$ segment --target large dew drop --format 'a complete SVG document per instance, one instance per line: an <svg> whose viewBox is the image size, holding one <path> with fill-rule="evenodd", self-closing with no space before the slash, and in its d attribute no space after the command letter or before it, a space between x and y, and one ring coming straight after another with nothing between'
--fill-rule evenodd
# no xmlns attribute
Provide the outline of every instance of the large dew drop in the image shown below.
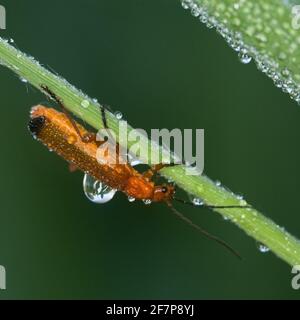
<svg viewBox="0 0 300 320"><path fill-rule="evenodd" d="M87 198L92 202L102 204L107 202L111 200L114 196L117 190L111 188L100 181L95 179L89 175L85 173L83 181L83 186L84 192Z"/></svg>

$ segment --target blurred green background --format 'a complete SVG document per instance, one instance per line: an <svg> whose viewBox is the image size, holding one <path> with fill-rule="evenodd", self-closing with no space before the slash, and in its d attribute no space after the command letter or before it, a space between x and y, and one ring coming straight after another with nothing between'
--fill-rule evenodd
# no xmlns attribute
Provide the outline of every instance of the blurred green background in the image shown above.
<svg viewBox="0 0 300 320"><path fill-rule="evenodd" d="M13 38L17 46L51 68L88 94L120 111L132 125L142 128L205 128L205 171L211 178L219 180L235 192L243 194L249 202L295 235L300 236L299 171L300 108L258 71L253 63L246 66L240 63L237 56L214 31L208 29L180 7L180 0L123 0L50 1L31 1L1 0L7 11L7 30L0 35ZM87 201L82 191L82 173L70 174L66 163L31 138L27 128L30 106L47 101L40 92L23 83L10 71L0 67L1 104L1 141L0 264L7 269L7 291L0 291L0 299L64 298L135 299L224 299L239 298L275 299L300 298L300 292L291 288L291 268L271 253L260 253L254 240L212 211L179 206L181 210L199 224L232 244L243 255L243 261L239 261L222 248L204 238L171 214L166 206L158 204L147 206L141 203L129 203L123 194L118 194L109 204L97 205Z"/></svg>

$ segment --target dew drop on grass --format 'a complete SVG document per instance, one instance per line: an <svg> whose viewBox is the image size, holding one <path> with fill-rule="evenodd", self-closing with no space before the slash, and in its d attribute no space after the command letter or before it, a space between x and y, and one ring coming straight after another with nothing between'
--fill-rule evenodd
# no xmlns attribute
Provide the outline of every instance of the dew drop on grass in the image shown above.
<svg viewBox="0 0 300 320"><path fill-rule="evenodd" d="M244 199L240 199L239 204L241 206L246 206L247 204L247 203Z"/></svg>
<svg viewBox="0 0 300 320"><path fill-rule="evenodd" d="M194 17L198 17L200 14L200 12L197 6L198 5L194 5L194 6L191 10L191 12Z"/></svg>
<svg viewBox="0 0 300 320"><path fill-rule="evenodd" d="M192 201L192 203L196 206L200 206L204 204L202 200L199 198L194 198Z"/></svg>
<svg viewBox="0 0 300 320"><path fill-rule="evenodd" d="M122 120L123 116L121 112L117 111L118 112L114 112L116 113L114 114L117 119L118 120Z"/></svg>
<svg viewBox="0 0 300 320"><path fill-rule="evenodd" d="M281 52L280 54L279 52L278 59L283 60L285 60L287 57L285 53L283 52Z"/></svg>
<svg viewBox="0 0 300 320"><path fill-rule="evenodd" d="M252 58L251 56L250 56L246 53L241 52L239 53L239 57L240 61L244 64L247 64L251 62Z"/></svg>
<svg viewBox="0 0 300 320"><path fill-rule="evenodd" d="M219 187L221 186L221 183L218 179L215 183L216 186Z"/></svg>
<svg viewBox="0 0 300 320"><path fill-rule="evenodd" d="M89 101L85 99L85 101L84 99L81 103L81 106L86 109L89 107L90 103Z"/></svg>
<svg viewBox="0 0 300 320"><path fill-rule="evenodd" d="M285 77L289 77L290 76L290 72L288 68L284 68L282 71L282 75Z"/></svg>
<svg viewBox="0 0 300 320"><path fill-rule="evenodd" d="M184 9L188 9L189 7L189 2L191 1L183 0L181 2L182 6Z"/></svg>
<svg viewBox="0 0 300 320"><path fill-rule="evenodd" d="M241 201L245 200L244 199L243 195L237 195L237 199Z"/></svg>
<svg viewBox="0 0 300 320"><path fill-rule="evenodd" d="M107 202L111 200L114 196L117 190L111 188L100 181L95 179L91 176L89 174L85 174L83 180L83 186L84 192L87 198L92 202L102 204Z"/></svg>
<svg viewBox="0 0 300 320"><path fill-rule="evenodd" d="M262 253L266 253L270 251L270 249L268 247L261 243L258 243L258 250Z"/></svg>
<svg viewBox="0 0 300 320"><path fill-rule="evenodd" d="M211 29L215 26L214 25L211 21L212 20L207 21L206 25L207 27L207 28Z"/></svg>
<svg viewBox="0 0 300 320"><path fill-rule="evenodd" d="M211 28L214 27L230 46L234 50L238 53L240 61L244 64L248 64L254 59L258 68L274 81L275 85L285 92L300 105L300 87L298 84L300 80L300 75L294 74L287 69L289 62L296 64L298 60L295 55L300 46L300 38L290 26L288 22L281 24L280 20L286 11L280 6L273 16L271 12L276 7L276 3L264 3L261 6L245 0L238 0L231 5L216 1L212 6L215 7L212 14L209 9L208 1L199 2L194 0L182 0L181 2L184 9L189 9L193 15L198 17L199 20ZM248 25L244 31L245 35L254 39L257 43L257 47L245 41L245 37L243 33L234 31L229 28L230 24L238 27L241 23L241 17L252 15L254 23ZM280 44L276 43L272 43L269 34L273 33L280 38L285 44L285 49L280 51ZM266 50L271 47L278 50L276 59L272 58ZM259 48L265 48L264 53ZM293 57L289 60L289 55ZM281 65L277 63L280 61Z"/></svg>
<svg viewBox="0 0 300 320"><path fill-rule="evenodd" d="M266 35L262 33L258 33L255 37L256 37L256 39L263 43L267 42L268 40L267 36Z"/></svg>

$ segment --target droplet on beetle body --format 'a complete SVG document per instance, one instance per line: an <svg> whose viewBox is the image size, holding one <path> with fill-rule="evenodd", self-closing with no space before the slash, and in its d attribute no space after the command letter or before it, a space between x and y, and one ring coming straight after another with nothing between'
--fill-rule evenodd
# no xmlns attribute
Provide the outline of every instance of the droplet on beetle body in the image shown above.
<svg viewBox="0 0 300 320"><path fill-rule="evenodd" d="M67 140L68 143L70 144L74 144L77 140L76 136L72 135L70 135Z"/></svg>
<svg viewBox="0 0 300 320"><path fill-rule="evenodd" d="M134 197L128 196L128 201L130 202L134 202L136 199Z"/></svg>

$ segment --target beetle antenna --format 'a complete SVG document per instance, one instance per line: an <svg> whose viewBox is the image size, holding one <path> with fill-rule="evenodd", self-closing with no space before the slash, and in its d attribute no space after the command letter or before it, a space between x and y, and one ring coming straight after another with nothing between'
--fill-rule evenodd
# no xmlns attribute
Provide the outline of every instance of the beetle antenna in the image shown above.
<svg viewBox="0 0 300 320"><path fill-rule="evenodd" d="M242 259L239 253L223 240L201 228L201 227L193 222L176 209L175 209L171 203L167 201L166 203L173 213L182 220L192 227L197 230L206 237L216 242L225 248L230 252L237 257L237 258Z"/></svg>

